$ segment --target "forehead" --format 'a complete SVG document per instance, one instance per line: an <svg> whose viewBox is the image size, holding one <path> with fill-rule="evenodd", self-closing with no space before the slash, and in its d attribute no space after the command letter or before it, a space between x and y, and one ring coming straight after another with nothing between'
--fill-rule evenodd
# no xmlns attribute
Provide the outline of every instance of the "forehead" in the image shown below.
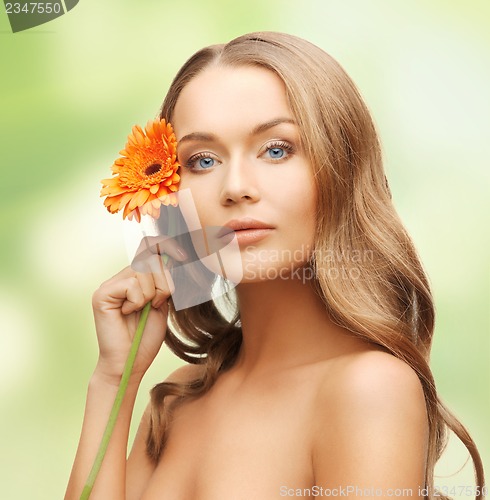
<svg viewBox="0 0 490 500"><path fill-rule="evenodd" d="M172 122L178 139L190 133L197 131L219 133L226 132L230 133L253 128L259 123L264 123L279 116L285 118L293 118L287 100L285 86L282 80L273 72L261 67L233 67L213 66L206 69L189 82L182 91L177 101L172 118Z"/></svg>

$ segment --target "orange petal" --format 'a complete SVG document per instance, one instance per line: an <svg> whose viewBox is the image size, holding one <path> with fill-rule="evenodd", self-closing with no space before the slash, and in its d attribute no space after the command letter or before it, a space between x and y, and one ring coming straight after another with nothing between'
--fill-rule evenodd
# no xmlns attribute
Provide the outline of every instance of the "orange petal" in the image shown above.
<svg viewBox="0 0 490 500"><path fill-rule="evenodd" d="M159 139L160 138L162 134L161 127L161 122L159 121L155 121L153 124L153 131L155 139Z"/></svg>
<svg viewBox="0 0 490 500"><path fill-rule="evenodd" d="M143 205L147 200L150 194L149 190L144 189L136 193L131 200L128 205L132 211L135 208Z"/></svg>
<svg viewBox="0 0 490 500"><path fill-rule="evenodd" d="M151 215L154 219L158 219L160 216L160 206L161 206L160 204L158 208L154 208Z"/></svg>
<svg viewBox="0 0 490 500"><path fill-rule="evenodd" d="M177 206L178 205L177 196L173 193L169 195L170 202L173 206Z"/></svg>
<svg viewBox="0 0 490 500"><path fill-rule="evenodd" d="M148 210L147 208L148 204L147 203L143 205L139 207L138 207L140 211L141 214L144 215L148 214Z"/></svg>
<svg viewBox="0 0 490 500"><path fill-rule="evenodd" d="M138 208L136 208L134 212L135 217L138 223L141 222L141 217L140 212Z"/></svg>
<svg viewBox="0 0 490 500"><path fill-rule="evenodd" d="M104 186L101 190L101 195L114 196L128 192L128 188L123 187L119 186Z"/></svg>
<svg viewBox="0 0 490 500"><path fill-rule="evenodd" d="M116 213L118 210L117 204L115 200L114 199L106 198L108 199L104 200L104 204L108 210L112 213Z"/></svg>
<svg viewBox="0 0 490 500"><path fill-rule="evenodd" d="M125 219L132 211L129 207L129 205L126 205L123 212L123 219Z"/></svg>
<svg viewBox="0 0 490 500"><path fill-rule="evenodd" d="M149 190L151 194L156 194L158 192L159 188L159 184L155 184L151 186L150 186Z"/></svg>
<svg viewBox="0 0 490 500"><path fill-rule="evenodd" d="M130 211L127 215L128 220L133 220L134 217L138 223L141 222L141 216L140 212L137 207L134 211ZM123 217L124 219L124 216Z"/></svg>
<svg viewBox="0 0 490 500"><path fill-rule="evenodd" d="M146 126L146 133L148 137L149 137L154 141L159 138L155 135L154 124L155 122L153 121L149 121Z"/></svg>
<svg viewBox="0 0 490 500"><path fill-rule="evenodd" d="M167 195L169 191L168 191L167 187L162 184L160 184L160 188L157 194L158 199L162 199L161 198L166 196Z"/></svg>
<svg viewBox="0 0 490 500"><path fill-rule="evenodd" d="M121 157L115 160L111 168L113 174L112 178L102 180L101 197L105 196L104 205L113 213L123 209L123 217L141 219L141 213L153 215L158 215L162 201L166 204L176 203L176 198L173 193L178 190L178 184L181 178L176 172L180 166L176 157L176 150L177 142L172 126L163 119L149 120L143 128L138 125L134 125L125 146L119 153ZM152 183L150 178L146 178L144 186L136 190L134 186L140 186L143 179L141 175L150 158L152 162L162 163L164 167L156 178L163 182ZM124 185L120 185L123 179Z"/></svg>
<svg viewBox="0 0 490 500"><path fill-rule="evenodd" d="M133 192L128 192L120 197L119 201L118 210L120 210L130 201L134 194Z"/></svg>
<svg viewBox="0 0 490 500"><path fill-rule="evenodd" d="M138 147L138 143L137 140L134 135L132 135L132 134L128 136L128 142L126 146L126 149L128 149L128 147L136 148Z"/></svg>
<svg viewBox="0 0 490 500"><path fill-rule="evenodd" d="M114 204L114 198L107 197L103 202L106 207L108 207Z"/></svg>
<svg viewBox="0 0 490 500"><path fill-rule="evenodd" d="M139 125L135 125L132 129L133 136L134 136L139 145L144 146L145 142L145 136L143 131Z"/></svg>

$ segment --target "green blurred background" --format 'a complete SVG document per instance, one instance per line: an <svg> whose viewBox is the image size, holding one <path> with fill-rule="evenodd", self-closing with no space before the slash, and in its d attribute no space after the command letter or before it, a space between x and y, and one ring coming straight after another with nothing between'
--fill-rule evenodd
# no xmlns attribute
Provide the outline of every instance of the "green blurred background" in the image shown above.
<svg viewBox="0 0 490 500"><path fill-rule="evenodd" d="M418 248L431 279L439 315L431 362L441 397L469 429L479 445L485 464L490 464L489 220L490 96L490 2L483 0L452 2L445 0L334 0L160 1L81 0L76 8L53 22L13 35L2 4L0 15L0 164L1 168L0 329L0 457L1 499L62 499L76 449L83 412L86 387L98 353L91 315L91 294L100 282L128 264L119 217L108 215L99 198L99 180L107 175L134 122L143 124L156 114L173 75L187 58L201 46L226 41L248 31L271 30L290 32L314 42L338 59L360 87L379 129L395 203ZM437 469L437 485L473 485L471 468L465 451L454 438ZM151 386L182 363L164 350L151 368L137 402L134 424L139 420Z"/></svg>

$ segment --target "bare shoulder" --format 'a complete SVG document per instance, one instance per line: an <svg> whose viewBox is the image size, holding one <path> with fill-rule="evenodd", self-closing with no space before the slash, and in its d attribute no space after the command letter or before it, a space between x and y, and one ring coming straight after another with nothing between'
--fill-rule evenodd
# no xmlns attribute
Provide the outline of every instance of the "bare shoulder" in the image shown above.
<svg viewBox="0 0 490 500"><path fill-rule="evenodd" d="M204 365L190 364L185 364L171 372L164 381L166 383L187 384L198 378L202 375L204 369ZM147 405L141 421L140 427L143 435L149 428L149 424L151 409L151 400ZM173 396L169 396L169 401L171 401Z"/></svg>
<svg viewBox="0 0 490 500"><path fill-rule="evenodd" d="M419 482L423 483L428 429L426 405L422 385L415 371L405 362L386 352L370 349L341 357L334 361L319 385L314 416L313 457L315 476L340 480L346 477L355 477L358 484L376 483L382 485L414 485Z"/></svg>
<svg viewBox="0 0 490 500"><path fill-rule="evenodd" d="M375 403L384 405L421 403L425 409L424 395L420 380L415 371L404 361L386 352L379 350L370 349L362 352L355 353L341 357L333 362L328 372L320 386L320 396L335 397L339 403L350 404L359 404L371 406Z"/></svg>
<svg viewBox="0 0 490 500"><path fill-rule="evenodd" d="M204 369L203 365L191 364L185 364L176 369L168 375L164 382L180 384L186 384L198 378L202 375ZM151 400L147 405L141 421L141 426L145 432L149 427L149 421L151 409Z"/></svg>

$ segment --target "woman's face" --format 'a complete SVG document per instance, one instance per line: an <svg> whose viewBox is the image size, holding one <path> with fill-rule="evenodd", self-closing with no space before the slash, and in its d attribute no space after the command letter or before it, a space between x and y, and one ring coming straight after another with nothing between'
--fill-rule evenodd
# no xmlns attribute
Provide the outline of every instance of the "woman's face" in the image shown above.
<svg viewBox="0 0 490 500"><path fill-rule="evenodd" d="M257 67L215 67L206 68L184 88L177 101L172 120L178 143L178 159L181 165L181 190L189 188L195 203L201 226L233 226L239 246L243 275L242 282L254 282L266 279L287 279L291 272L306 262L311 254L315 228L316 191L311 166L301 149L299 129L288 106L284 84L280 78L271 71ZM302 278L297 270L294 277Z"/></svg>

